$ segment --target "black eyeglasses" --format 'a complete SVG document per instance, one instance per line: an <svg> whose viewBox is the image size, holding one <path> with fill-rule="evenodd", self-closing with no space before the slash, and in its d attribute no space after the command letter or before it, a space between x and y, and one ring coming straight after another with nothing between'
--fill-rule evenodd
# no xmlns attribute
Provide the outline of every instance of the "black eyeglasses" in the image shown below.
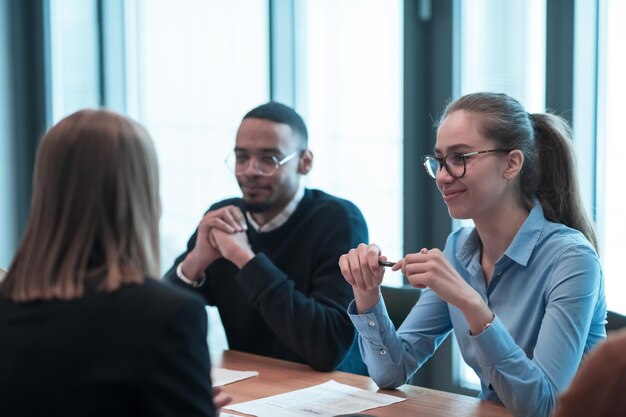
<svg viewBox="0 0 626 417"><path fill-rule="evenodd" d="M445 166L447 172L454 178L462 178L466 172L466 159L474 156L480 154L495 152L510 152L512 149L491 149L493 150L476 151L462 154L456 153L449 154L443 157L438 157L430 155L426 155L422 157L423 164L426 171L429 176L435 179L440 171Z"/></svg>

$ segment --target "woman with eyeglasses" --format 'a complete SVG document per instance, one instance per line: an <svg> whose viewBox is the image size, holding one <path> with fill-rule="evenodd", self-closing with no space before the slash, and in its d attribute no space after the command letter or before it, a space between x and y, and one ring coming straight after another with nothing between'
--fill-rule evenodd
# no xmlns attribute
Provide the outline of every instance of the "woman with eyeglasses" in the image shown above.
<svg viewBox="0 0 626 417"><path fill-rule="evenodd" d="M132 120L105 110L83 110L66 117L48 131L39 145L35 167L31 213L24 236L6 276L0 283L0 416L64 416L214 416L231 398L211 389L210 362L206 339L207 319L203 301L190 292L159 282L158 227L160 212L157 158L151 139L145 129Z"/></svg>
<svg viewBox="0 0 626 417"><path fill-rule="evenodd" d="M339 263L343 275L353 288L355 299L349 307L350 316L358 331L361 353L371 376L380 387L393 388L403 384L429 357L453 330L464 359L479 376L481 383L480 398L502 403L516 416L548 416L554 410L557 396L571 381L584 355L605 338L606 307L603 277L596 249L596 239L592 224L584 212L576 179L570 129L561 117L544 113L528 114L517 100L503 94L477 93L464 96L450 103L439 122L434 156L423 157L427 174L433 177L452 218L473 220L475 227L464 227L450 234L443 250L426 248L406 256L393 265L392 270L401 270L413 286L426 289L397 332L389 319L379 290L385 271L379 262L387 260L378 246L362 244L341 257Z"/></svg>

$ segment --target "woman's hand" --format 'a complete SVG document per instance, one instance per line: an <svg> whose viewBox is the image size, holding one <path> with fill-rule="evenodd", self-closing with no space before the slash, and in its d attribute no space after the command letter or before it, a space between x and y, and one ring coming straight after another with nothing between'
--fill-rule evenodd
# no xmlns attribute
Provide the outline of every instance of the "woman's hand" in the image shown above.
<svg viewBox="0 0 626 417"><path fill-rule="evenodd" d="M459 274L439 249L423 249L419 252L407 255L391 269L396 270L401 270L412 286L421 288L428 287L438 294L444 301L458 308L463 312L471 332L475 335L481 332L485 325L493 320L493 314L481 297Z"/></svg>
<svg viewBox="0 0 626 417"><path fill-rule="evenodd" d="M361 243L356 248L352 249L346 254L342 255L339 260L339 266L343 276L350 285L364 291L376 289L381 285L384 274L384 268L379 266L378 262L380 255L380 248L375 244L368 245Z"/></svg>
<svg viewBox="0 0 626 417"><path fill-rule="evenodd" d="M339 260L339 266L342 274L348 283L352 286L355 297L357 311L361 313L375 305L379 300L379 288L382 283L385 269L378 264L379 259L386 260L386 257L380 255L381 251L379 247L375 244L368 244L361 243L356 248L352 249L346 254L342 255Z"/></svg>
<svg viewBox="0 0 626 417"><path fill-rule="evenodd" d="M400 270L407 278L412 286L421 288L428 287L434 291L445 301L459 308L462 306L467 299L469 294L476 293L460 276L456 270L450 263L442 252L437 248L429 250L425 248L419 252L406 255L392 270Z"/></svg>

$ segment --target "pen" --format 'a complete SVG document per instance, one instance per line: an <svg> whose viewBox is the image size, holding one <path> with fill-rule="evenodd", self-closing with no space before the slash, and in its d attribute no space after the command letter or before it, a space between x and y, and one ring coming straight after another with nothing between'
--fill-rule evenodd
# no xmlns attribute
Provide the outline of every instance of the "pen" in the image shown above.
<svg viewBox="0 0 626 417"><path fill-rule="evenodd" d="M397 262L390 261L386 261L380 260L378 262L379 266L390 267L394 266Z"/></svg>

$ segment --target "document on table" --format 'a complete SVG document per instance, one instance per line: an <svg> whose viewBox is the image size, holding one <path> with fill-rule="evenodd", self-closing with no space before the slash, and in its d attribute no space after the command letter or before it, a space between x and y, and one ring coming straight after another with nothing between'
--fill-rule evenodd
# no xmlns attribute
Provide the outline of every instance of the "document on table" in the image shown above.
<svg viewBox="0 0 626 417"><path fill-rule="evenodd" d="M259 417L292 417L306 415L320 417L327 417L342 414L355 413L370 409L388 405L405 400L404 398L369 391L343 384L331 380L325 383L307 388L264 398L226 406L225 409L253 415Z"/></svg>
<svg viewBox="0 0 626 417"><path fill-rule="evenodd" d="M222 368L211 368L211 377L213 386L221 386L225 385L242 380L257 376L260 374L256 371L243 371L233 370Z"/></svg>

